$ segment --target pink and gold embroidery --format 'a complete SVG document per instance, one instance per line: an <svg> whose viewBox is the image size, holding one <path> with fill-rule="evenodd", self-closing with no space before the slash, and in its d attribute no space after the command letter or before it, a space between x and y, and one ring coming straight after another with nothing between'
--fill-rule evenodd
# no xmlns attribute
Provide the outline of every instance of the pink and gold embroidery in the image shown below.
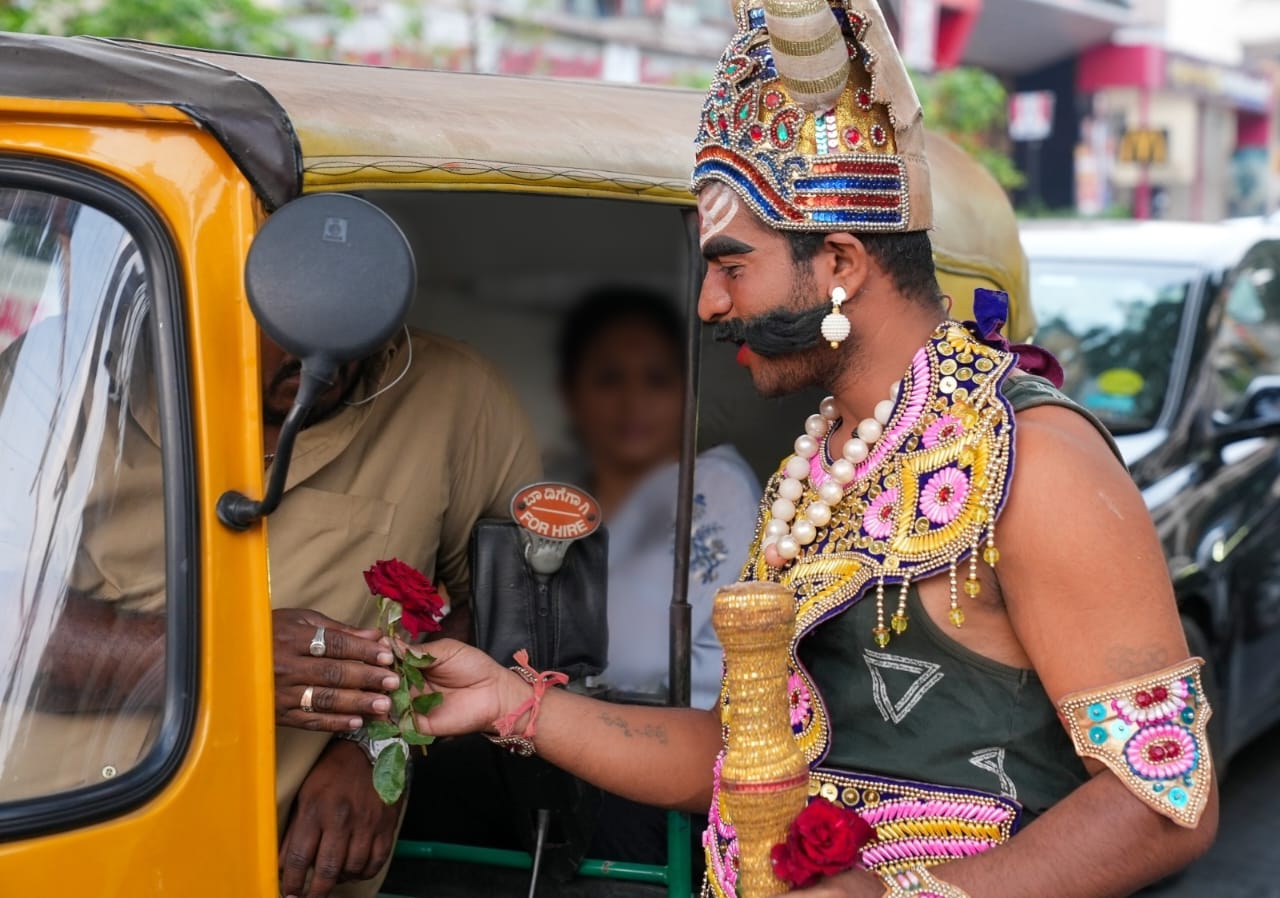
<svg viewBox="0 0 1280 898"><path fill-rule="evenodd" d="M923 866L931 866L980 854L1010 839L1019 826L1022 810L1015 800L975 791L863 774L851 774L819 768L812 770L809 785L810 801L826 800L858 813L875 831L875 838L862 847L861 863L874 873L888 875ZM730 859L736 856L737 846L732 834L726 835L716 816L704 837L710 875L705 893L718 898L734 897L736 881Z"/></svg>
<svg viewBox="0 0 1280 898"><path fill-rule="evenodd" d="M793 729L802 730L809 719L812 709L811 695L807 685L802 677L795 673L791 673L788 686L790 709L790 721Z"/></svg>
<svg viewBox="0 0 1280 898"><path fill-rule="evenodd" d="M1203 693L1200 675L1203 659L1192 658L1168 669L1102 689L1073 694L1060 701L1059 708L1079 755L1100 760L1119 777L1136 796L1159 813L1188 828L1195 828L1206 804L1213 777L1212 762L1207 739L1207 726L1212 710Z"/></svg>
<svg viewBox="0 0 1280 898"><path fill-rule="evenodd" d="M868 507L863 517L862 529L869 535L876 539L883 540L892 535L895 521L897 517L897 505L899 494L896 489L888 489L881 493Z"/></svg>
<svg viewBox="0 0 1280 898"><path fill-rule="evenodd" d="M959 468L949 467L942 470L930 478L922 491L919 506L921 513L931 522L938 525L949 524L963 512L969 492L969 479Z"/></svg>

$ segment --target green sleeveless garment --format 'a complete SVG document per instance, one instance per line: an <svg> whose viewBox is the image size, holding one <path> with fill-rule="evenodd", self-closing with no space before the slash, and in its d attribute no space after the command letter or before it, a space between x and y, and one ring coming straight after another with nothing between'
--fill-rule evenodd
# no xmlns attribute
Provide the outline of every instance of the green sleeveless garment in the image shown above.
<svg viewBox="0 0 1280 898"><path fill-rule="evenodd" d="M1087 773L1035 672L1007 666L983 657L954 641L929 618L913 585L908 594L909 629L880 651L870 637L875 623L875 601L866 597L838 616L815 629L799 646L799 658L811 673L829 713L833 741L823 767L979 790L1014 798L1024 806L1024 825L1086 781ZM1024 375L1009 378L1002 390L1016 413L1041 405L1067 407L1089 419L1119 454L1102 424L1042 378Z"/></svg>

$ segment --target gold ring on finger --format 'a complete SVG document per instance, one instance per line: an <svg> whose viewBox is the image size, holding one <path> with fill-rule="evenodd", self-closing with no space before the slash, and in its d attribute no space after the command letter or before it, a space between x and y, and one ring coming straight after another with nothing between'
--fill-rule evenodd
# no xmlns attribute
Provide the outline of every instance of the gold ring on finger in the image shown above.
<svg viewBox="0 0 1280 898"><path fill-rule="evenodd" d="M300 703L301 709L306 712L310 712L314 711L313 702L314 687L308 686L303 691Z"/></svg>

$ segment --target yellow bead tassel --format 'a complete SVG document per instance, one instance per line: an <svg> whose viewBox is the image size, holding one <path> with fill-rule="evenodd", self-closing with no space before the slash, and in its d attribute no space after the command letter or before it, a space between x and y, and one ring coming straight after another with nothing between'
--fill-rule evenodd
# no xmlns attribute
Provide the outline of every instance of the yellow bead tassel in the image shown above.
<svg viewBox="0 0 1280 898"><path fill-rule="evenodd" d="M964 613L959 604L957 584L957 568L954 561L950 564L949 575L950 603L949 618L953 625L958 628L962 626L964 622Z"/></svg>
<svg viewBox="0 0 1280 898"><path fill-rule="evenodd" d="M894 633L900 635L906 632L908 627L907 606L908 593L910 584L909 578L904 577L900 592L898 606L896 612L891 619L890 625Z"/></svg>
<svg viewBox="0 0 1280 898"><path fill-rule="evenodd" d="M986 542L986 547L983 553L983 560L994 569L1000 558L1000 553L995 544L994 528L994 516L991 516L992 523L988 530Z"/></svg>
<svg viewBox="0 0 1280 898"><path fill-rule="evenodd" d="M884 582L882 577L877 583L876 598L877 625L872 632L876 645L882 649L888 646L890 639L890 631L885 625L884 592Z"/></svg>

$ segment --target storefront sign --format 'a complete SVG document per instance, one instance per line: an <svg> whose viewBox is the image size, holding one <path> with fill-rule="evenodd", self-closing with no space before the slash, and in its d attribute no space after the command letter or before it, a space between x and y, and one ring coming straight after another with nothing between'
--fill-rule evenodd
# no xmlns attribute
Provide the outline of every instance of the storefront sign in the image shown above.
<svg viewBox="0 0 1280 898"><path fill-rule="evenodd" d="M1162 165L1168 162L1168 131L1164 129L1136 129L1125 132L1120 143L1118 154L1118 162L1143 165Z"/></svg>
<svg viewBox="0 0 1280 898"><path fill-rule="evenodd" d="M1168 86L1173 89L1189 91L1209 98L1223 100L1239 108L1260 112L1269 112L1273 95L1273 83L1266 77L1247 71L1179 57L1169 57L1165 75Z"/></svg>
<svg viewBox="0 0 1280 898"><path fill-rule="evenodd" d="M1011 140L1022 142L1042 141L1048 139L1052 133L1052 128L1055 104L1055 93L1048 91L1015 93L1010 99L1009 132Z"/></svg>

